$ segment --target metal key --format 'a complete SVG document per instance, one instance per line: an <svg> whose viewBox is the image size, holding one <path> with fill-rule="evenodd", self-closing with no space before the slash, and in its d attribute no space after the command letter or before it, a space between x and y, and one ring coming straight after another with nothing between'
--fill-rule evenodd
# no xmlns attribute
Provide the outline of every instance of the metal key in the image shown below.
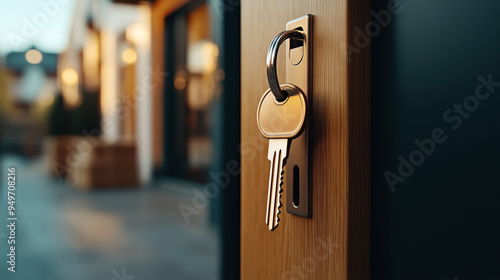
<svg viewBox="0 0 500 280"><path fill-rule="evenodd" d="M286 100L282 102L277 102L270 89L266 91L260 101L257 112L257 121L259 129L262 135L269 139L268 159L271 161L270 168L266 215L266 223L270 231L275 230L279 223L279 216L281 204L281 196L283 180L283 169L286 163L291 140L302 133L306 115L306 98L304 93L297 87L291 84L281 84L281 88L287 92L288 96Z"/></svg>

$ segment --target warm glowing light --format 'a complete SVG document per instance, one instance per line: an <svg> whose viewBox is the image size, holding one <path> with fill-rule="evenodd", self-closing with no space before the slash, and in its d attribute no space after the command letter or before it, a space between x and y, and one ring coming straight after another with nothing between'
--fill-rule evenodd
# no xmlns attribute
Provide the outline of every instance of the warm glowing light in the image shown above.
<svg viewBox="0 0 500 280"><path fill-rule="evenodd" d="M99 88L99 73L100 75L99 67L100 57L99 48L100 48L98 35L97 32L90 31L87 36L85 44L83 48L83 74L85 78L83 82L84 82L86 87L91 90L95 90Z"/></svg>
<svg viewBox="0 0 500 280"><path fill-rule="evenodd" d="M219 52L219 50L216 44L208 40L203 40L192 45L188 47L187 67L189 71L193 73L208 74L213 74L217 67Z"/></svg>
<svg viewBox="0 0 500 280"><path fill-rule="evenodd" d="M61 77L63 82L64 83L68 85L74 85L78 83L78 76L77 72L73 69L69 68L63 69Z"/></svg>
<svg viewBox="0 0 500 280"><path fill-rule="evenodd" d="M205 43L204 43L201 49L201 53L203 69L207 72L214 72L217 66L217 60L219 53L219 51L217 45L211 42L207 42Z"/></svg>
<svg viewBox="0 0 500 280"><path fill-rule="evenodd" d="M134 49L130 48L125 49L122 53L122 59L124 63L128 64L132 64L136 62L137 58L137 54Z"/></svg>
<svg viewBox="0 0 500 280"><path fill-rule="evenodd" d="M142 22L137 22L127 27L125 35L127 40L131 42L136 45L141 45L148 46L149 42L149 30L148 25Z"/></svg>
<svg viewBox="0 0 500 280"><path fill-rule="evenodd" d="M42 61L43 57L42 53L40 51L33 49L26 51L25 57L26 61L32 64L38 64Z"/></svg>

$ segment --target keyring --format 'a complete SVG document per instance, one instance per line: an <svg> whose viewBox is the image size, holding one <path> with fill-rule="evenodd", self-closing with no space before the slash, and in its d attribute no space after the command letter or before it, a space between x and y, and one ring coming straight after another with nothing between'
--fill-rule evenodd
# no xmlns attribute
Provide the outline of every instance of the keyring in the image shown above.
<svg viewBox="0 0 500 280"><path fill-rule="evenodd" d="M278 102L282 102L287 98L288 94L285 90L281 90L277 75L276 64L277 55L281 44L288 39L292 38L300 40L304 40L305 35L302 31L298 30L288 30L279 33L273 40L270 45L268 50L267 57L267 76L269 85L272 92Z"/></svg>

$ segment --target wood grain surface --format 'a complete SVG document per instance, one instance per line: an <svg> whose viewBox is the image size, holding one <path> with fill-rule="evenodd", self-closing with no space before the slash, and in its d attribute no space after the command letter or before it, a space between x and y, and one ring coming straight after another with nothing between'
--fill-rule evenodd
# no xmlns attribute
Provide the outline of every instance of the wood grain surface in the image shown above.
<svg viewBox="0 0 500 280"><path fill-rule="evenodd" d="M242 168L241 225L241 280L268 279L363 279L369 279L369 47L359 48L360 52L351 55L349 63L347 44L355 46L355 26L363 30L370 19L368 0L342 0L322 1L246 0L241 2L241 48L242 70L241 74L242 140L241 152ZM270 233L265 224L265 215L269 165L267 158L267 140L260 135L255 119L257 106L261 96L268 87L266 76L266 55L269 44L275 35L284 30L287 22L307 14L313 14L313 64L312 115L312 186L313 190L312 219L290 215L282 208L280 225L276 231ZM292 81L285 81L284 46L278 57L278 73L281 83ZM285 184L282 202L286 196L287 188Z"/></svg>

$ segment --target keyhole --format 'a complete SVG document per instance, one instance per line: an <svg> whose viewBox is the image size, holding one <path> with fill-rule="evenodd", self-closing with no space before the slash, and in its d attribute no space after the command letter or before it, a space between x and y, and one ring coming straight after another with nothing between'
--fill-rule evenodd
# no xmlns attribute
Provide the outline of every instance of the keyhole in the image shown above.
<svg viewBox="0 0 500 280"><path fill-rule="evenodd" d="M292 65L296 66L302 61L304 54L304 41L291 38L290 41L289 60ZM303 31L303 27L300 27L296 29L302 31Z"/></svg>
<svg viewBox="0 0 500 280"><path fill-rule="evenodd" d="M296 164L293 168L293 206L297 209L300 203L300 186L299 168Z"/></svg>

